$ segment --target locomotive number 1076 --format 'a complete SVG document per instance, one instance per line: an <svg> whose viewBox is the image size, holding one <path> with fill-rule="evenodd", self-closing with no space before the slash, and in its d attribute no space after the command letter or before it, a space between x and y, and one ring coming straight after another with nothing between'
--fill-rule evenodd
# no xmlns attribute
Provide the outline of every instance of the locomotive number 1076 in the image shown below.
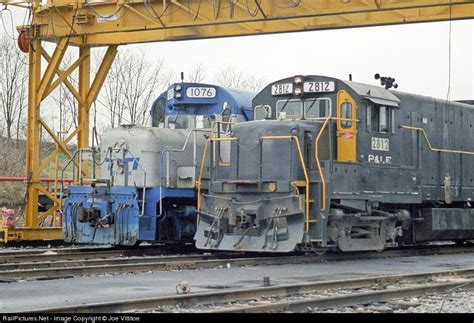
<svg viewBox="0 0 474 323"><path fill-rule="evenodd" d="M187 88L186 93L187 97L192 98L215 98L216 96L216 90L215 88L207 87L191 87Z"/></svg>

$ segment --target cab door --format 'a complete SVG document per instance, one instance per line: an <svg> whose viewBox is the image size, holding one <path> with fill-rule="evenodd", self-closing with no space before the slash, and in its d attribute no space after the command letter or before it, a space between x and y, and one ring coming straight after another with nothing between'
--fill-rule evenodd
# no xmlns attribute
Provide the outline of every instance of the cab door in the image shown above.
<svg viewBox="0 0 474 323"><path fill-rule="evenodd" d="M357 131L357 105L354 99L345 91L343 90L338 92L337 99L337 160L343 162L356 162L356 153Z"/></svg>

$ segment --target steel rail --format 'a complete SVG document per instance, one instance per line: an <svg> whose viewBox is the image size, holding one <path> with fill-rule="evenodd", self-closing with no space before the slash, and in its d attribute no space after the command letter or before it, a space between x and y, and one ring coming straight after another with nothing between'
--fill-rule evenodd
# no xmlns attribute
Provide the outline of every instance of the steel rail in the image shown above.
<svg viewBox="0 0 474 323"><path fill-rule="evenodd" d="M195 255L155 256L138 256L126 257L108 258L103 256L99 259L84 259L70 260L52 261L32 262L14 263L0 264L0 278L5 272L17 270L41 269L60 268L68 268L92 266L106 266L124 264L131 264L138 263L143 264L148 263L165 262L199 260L214 258L212 255L202 255L193 254Z"/></svg>
<svg viewBox="0 0 474 323"><path fill-rule="evenodd" d="M253 258L232 258L210 259L213 256L202 256L200 260L191 259L187 256L182 257L177 257L173 260L168 258L162 260L158 257L141 262L141 258L129 259L129 263L115 264L110 259L107 265L94 265L63 267L0 271L0 282L10 282L19 280L38 279L53 279L68 278L77 276L94 275L101 274L134 273L150 271L187 269L196 269L217 268L226 266L230 264L233 266L251 266L305 263L313 261L315 257L296 256Z"/></svg>
<svg viewBox="0 0 474 323"><path fill-rule="evenodd" d="M81 259L81 260L106 258L115 257L145 256L146 255L168 255L171 253L178 253L172 248L176 246L151 246L151 248L147 247L141 247L138 249L117 249L98 247L100 248L60 249L43 249L40 251L35 250L11 252L0 252L0 264L9 263L38 262L49 261L55 261ZM181 248L181 253L186 253L190 251L196 252L195 247L185 246Z"/></svg>
<svg viewBox="0 0 474 323"><path fill-rule="evenodd" d="M50 255L39 255L34 258L27 255L21 257L28 261L22 262L15 259L16 263L0 263L0 281L9 282L21 279L54 279L85 275L92 275L110 273L123 273L180 269L198 269L213 268L230 265L235 266L252 266L313 263L332 261L347 261L365 259L383 259L399 257L424 256L439 254L456 254L474 252L474 246L446 246L427 249L416 248L400 250L392 250L384 252L331 253L326 255L272 254L257 254L219 253L198 255L194 254L174 255L166 255L162 253L153 257L151 252L163 252L163 250L147 250L143 253L139 253L140 250L120 250L115 253L107 252L96 252ZM40 260L35 263L32 259Z"/></svg>
<svg viewBox="0 0 474 323"><path fill-rule="evenodd" d="M156 310L162 307L178 307L182 308L200 305L213 305L245 300L253 300L265 297L287 297L300 294L339 289L370 287L375 285L390 284L405 282L417 282L446 277L468 277L474 275L474 268L463 269L404 275L393 275L329 281L288 284L276 286L240 289L234 289L223 291L149 298L77 305L36 309L30 312L78 313L91 313L137 311L145 311ZM440 284L436 286L436 290L445 290L454 286L460 286L460 281ZM364 302L368 299L373 301L370 295L362 296L358 299L353 298L351 302ZM252 309L230 309L227 311L242 311ZM337 298L333 298L333 303L326 305L333 307ZM383 295L378 293L378 299L382 299ZM343 300L340 299L338 304L343 304ZM396 297L392 294L384 297ZM300 305L295 303L293 309ZM422 292L429 291L426 287ZM408 291L404 291L406 296ZM284 307L285 311L289 307Z"/></svg>
<svg viewBox="0 0 474 323"><path fill-rule="evenodd" d="M453 288L462 286L470 289L474 288L474 278L464 282L449 282L436 284L432 283L413 287L388 289L337 296L306 299L286 302L285 301L271 304L259 305L254 306L236 307L229 309L224 309L213 311L207 311L207 313L242 313L283 312L305 312L309 309L324 310L348 306L368 304L378 302L384 302L396 299L419 296L425 294L443 293Z"/></svg>

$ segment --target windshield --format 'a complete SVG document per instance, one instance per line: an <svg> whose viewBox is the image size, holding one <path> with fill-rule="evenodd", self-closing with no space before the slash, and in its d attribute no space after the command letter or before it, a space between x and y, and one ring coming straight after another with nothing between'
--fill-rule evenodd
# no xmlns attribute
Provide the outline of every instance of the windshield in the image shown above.
<svg viewBox="0 0 474 323"><path fill-rule="evenodd" d="M310 99L306 100L304 104L305 108L304 107L305 113L305 118L310 119L320 118L324 118L328 117L331 113L331 102L329 98L317 98L319 99L312 98L314 99Z"/></svg>
<svg viewBox="0 0 474 323"><path fill-rule="evenodd" d="M175 115L168 117L168 127L172 129L194 129L192 128L202 129L211 128L212 117L207 115Z"/></svg>
<svg viewBox="0 0 474 323"><path fill-rule="evenodd" d="M276 103L276 116L272 116L271 110L271 106L267 105L257 105L254 109L254 119L257 120L270 119L268 118L277 119L290 119L294 120L299 119L321 119L326 118L332 114L332 100L327 97L325 98L310 98L303 101L298 99L286 100L281 100Z"/></svg>
<svg viewBox="0 0 474 323"><path fill-rule="evenodd" d="M298 119L302 118L302 106L303 104L301 100L285 100L283 101L278 101L277 104L277 116L279 119L281 115L282 118L291 119Z"/></svg>

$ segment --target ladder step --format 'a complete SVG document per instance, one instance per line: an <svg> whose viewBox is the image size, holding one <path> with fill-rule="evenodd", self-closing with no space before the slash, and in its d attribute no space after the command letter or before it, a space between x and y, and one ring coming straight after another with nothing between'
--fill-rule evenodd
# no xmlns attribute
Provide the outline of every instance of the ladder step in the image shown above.
<svg viewBox="0 0 474 323"><path fill-rule="evenodd" d="M293 182L290 184L298 187L306 187L306 182L304 181L296 181L294 182Z"/></svg>

